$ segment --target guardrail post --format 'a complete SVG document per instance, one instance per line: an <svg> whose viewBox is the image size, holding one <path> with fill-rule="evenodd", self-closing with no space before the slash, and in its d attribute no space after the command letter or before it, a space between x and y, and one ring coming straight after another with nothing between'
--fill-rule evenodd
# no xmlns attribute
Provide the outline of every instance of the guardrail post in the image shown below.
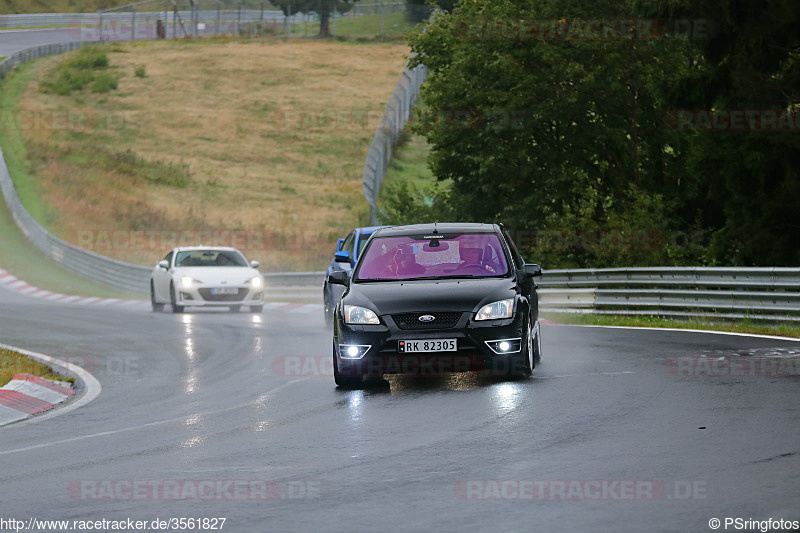
<svg viewBox="0 0 800 533"><path fill-rule="evenodd" d="M131 34L131 41L135 41L136 29L136 9L135 5L132 5Z"/></svg>

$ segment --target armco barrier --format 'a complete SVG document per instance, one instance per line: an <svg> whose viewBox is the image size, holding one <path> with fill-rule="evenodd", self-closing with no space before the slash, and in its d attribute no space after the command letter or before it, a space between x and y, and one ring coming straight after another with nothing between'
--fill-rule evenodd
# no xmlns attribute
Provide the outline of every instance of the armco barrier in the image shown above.
<svg viewBox="0 0 800 533"><path fill-rule="evenodd" d="M800 321L800 268L750 267L661 267L657 268L629 268L586 270L547 270L540 281L540 307L544 310L570 312L584 312L604 314L655 315L680 318L703 317L779 321Z"/></svg>

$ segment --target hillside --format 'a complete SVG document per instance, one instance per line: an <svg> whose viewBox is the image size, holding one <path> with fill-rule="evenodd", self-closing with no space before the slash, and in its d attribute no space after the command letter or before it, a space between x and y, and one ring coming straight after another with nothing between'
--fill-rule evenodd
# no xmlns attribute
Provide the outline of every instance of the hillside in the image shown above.
<svg viewBox="0 0 800 533"><path fill-rule="evenodd" d="M56 57L38 62L23 74L30 79L20 90L20 114L41 117L39 127L19 128L28 163L16 165L19 192L30 211L55 235L102 254L140 264L153 264L180 237L208 242L235 236L247 255L262 262L266 270L305 270L322 268L329 259L335 239L364 220L368 209L361 190L361 175L365 154L388 98L404 65L405 45L389 44L356 45L321 41L270 41L242 42L154 42L106 46L110 66L102 70L118 81L118 89L96 93L88 87L65 96L42 91L58 77L71 56Z"/></svg>

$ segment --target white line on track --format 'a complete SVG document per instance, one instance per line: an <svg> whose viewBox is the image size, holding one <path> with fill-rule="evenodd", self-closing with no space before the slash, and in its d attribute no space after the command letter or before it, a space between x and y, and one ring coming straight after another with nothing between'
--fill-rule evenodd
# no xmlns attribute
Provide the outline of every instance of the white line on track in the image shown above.
<svg viewBox="0 0 800 533"><path fill-rule="evenodd" d="M627 326L590 325L589 325L552 324L561 327L575 327L598 328L617 329L638 330L657 331L661 332L668 331L723 335L729 335L756 338L800 342L800 338L746 333L711 330L686 329L680 328L665 328L649 327Z"/></svg>

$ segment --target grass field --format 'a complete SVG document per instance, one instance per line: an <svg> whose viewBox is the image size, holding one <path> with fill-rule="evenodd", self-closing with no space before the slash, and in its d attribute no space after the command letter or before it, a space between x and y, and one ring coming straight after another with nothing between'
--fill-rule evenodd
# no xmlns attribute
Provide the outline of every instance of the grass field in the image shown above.
<svg viewBox="0 0 800 533"><path fill-rule="evenodd" d="M74 382L74 378L65 378L55 373L48 367L23 355L13 351L0 348L0 387L4 386L12 379L15 374L21 373L30 374L52 380L67 381Z"/></svg>
<svg viewBox="0 0 800 533"><path fill-rule="evenodd" d="M21 112L66 116L61 126L4 130L2 143L24 204L45 227L66 240L125 261L149 265L162 257L169 240L141 246L111 245L101 237L139 230L160 233L240 231L256 237L248 255L261 261L266 270L313 270L327 263L333 242L355 225L364 222L368 208L361 192L361 174L365 153L408 52L404 44L352 45L333 41L301 40L228 41L188 41L139 43L109 46L110 73L119 79L119 90L98 94L85 90L62 96L40 92L40 87L54 76L64 56L39 61L28 71L29 81L13 76L4 92L10 100L18 95Z"/></svg>

